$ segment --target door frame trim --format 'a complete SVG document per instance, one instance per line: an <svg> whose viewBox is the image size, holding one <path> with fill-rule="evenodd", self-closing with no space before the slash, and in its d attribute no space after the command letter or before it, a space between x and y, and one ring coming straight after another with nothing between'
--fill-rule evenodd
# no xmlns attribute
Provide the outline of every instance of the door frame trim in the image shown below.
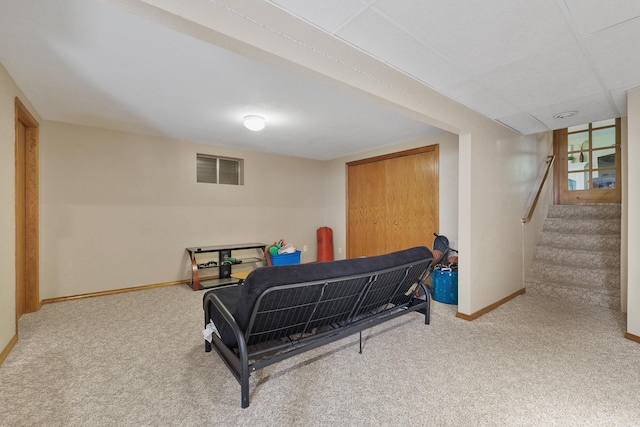
<svg viewBox="0 0 640 427"><path fill-rule="evenodd" d="M409 156L423 153L427 152L432 151L438 152L438 144L432 144L432 145L415 148L397 152L390 153L373 157L352 161L345 164L348 166L353 166L391 159L401 157Z"/></svg>
<svg viewBox="0 0 640 427"><path fill-rule="evenodd" d="M25 178L24 187L16 178L16 195L20 192L24 192L25 208L25 219L18 218L18 209L16 205L16 228L23 220L25 227L25 254L16 254L16 269L20 264L25 266L24 282L25 290L25 313L36 311L40 309L39 284L39 123L29 111L19 98L15 96L15 126L16 162L18 145L22 142L18 140L18 126L23 125L26 129L25 138L26 142L25 153ZM16 293L20 284L16 282ZM16 320L16 334L18 325Z"/></svg>

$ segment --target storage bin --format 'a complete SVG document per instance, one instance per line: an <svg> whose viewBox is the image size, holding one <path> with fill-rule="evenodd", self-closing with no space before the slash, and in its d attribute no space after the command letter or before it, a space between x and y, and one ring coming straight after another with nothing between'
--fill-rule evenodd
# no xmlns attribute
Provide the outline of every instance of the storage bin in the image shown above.
<svg viewBox="0 0 640 427"><path fill-rule="evenodd" d="M281 265L285 265L300 264L300 257L301 251L297 250L292 253L281 254L269 255L271 259L271 265L276 266Z"/></svg>
<svg viewBox="0 0 640 427"><path fill-rule="evenodd" d="M458 271L442 270L437 269L432 272L430 279L431 289L431 293L433 300L443 303L458 305Z"/></svg>

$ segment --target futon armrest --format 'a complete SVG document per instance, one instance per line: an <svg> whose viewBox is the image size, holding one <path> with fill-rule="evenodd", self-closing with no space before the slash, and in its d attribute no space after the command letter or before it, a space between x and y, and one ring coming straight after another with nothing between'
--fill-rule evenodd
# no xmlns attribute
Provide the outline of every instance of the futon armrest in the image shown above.
<svg viewBox="0 0 640 427"><path fill-rule="evenodd" d="M244 335L235 319L229 310L215 293L210 293L205 296L203 304L205 311L205 327L211 320L210 314L211 306L215 308L222 317L235 336L237 342L239 347L245 345ZM224 325L216 325L216 328L220 331L226 326Z"/></svg>

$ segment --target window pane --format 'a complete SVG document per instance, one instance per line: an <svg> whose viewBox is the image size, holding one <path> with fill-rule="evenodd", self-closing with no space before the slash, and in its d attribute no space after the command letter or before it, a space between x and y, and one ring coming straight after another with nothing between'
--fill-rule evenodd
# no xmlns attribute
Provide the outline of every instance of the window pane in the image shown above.
<svg viewBox="0 0 640 427"><path fill-rule="evenodd" d="M217 159L213 157L209 157L200 155L197 155L197 182L210 183L217 183Z"/></svg>
<svg viewBox="0 0 640 427"><path fill-rule="evenodd" d="M568 132L575 132L583 130L588 130L589 126L589 124L586 124L582 125L578 125L571 127L568 128Z"/></svg>
<svg viewBox="0 0 640 427"><path fill-rule="evenodd" d="M568 151L579 151L582 149L588 149L589 141L589 132L579 132L581 133L569 134L568 137Z"/></svg>
<svg viewBox="0 0 640 427"><path fill-rule="evenodd" d="M600 189L602 188L607 189L611 189L616 187L616 179L615 170L600 170L593 172L593 179L592 188L596 189Z"/></svg>
<svg viewBox="0 0 640 427"><path fill-rule="evenodd" d="M615 124L615 120L617 119L613 118L615 119L610 119L592 123L592 128L597 128L607 126L614 126Z"/></svg>
<svg viewBox="0 0 640 427"><path fill-rule="evenodd" d="M588 189L589 180L588 177L588 172L575 172L568 174L568 190L584 190Z"/></svg>
<svg viewBox="0 0 640 427"><path fill-rule="evenodd" d="M228 184L239 185L239 162L236 160L223 159L219 159L220 171L220 184Z"/></svg>
<svg viewBox="0 0 640 427"><path fill-rule="evenodd" d="M609 147L615 146L616 140L616 131L615 127L613 128L608 128L596 130L592 131L592 146L595 150L595 148Z"/></svg>
<svg viewBox="0 0 640 427"><path fill-rule="evenodd" d="M616 158L615 149L604 149L602 150L593 150L594 165L593 167L598 169L603 168L616 168Z"/></svg>

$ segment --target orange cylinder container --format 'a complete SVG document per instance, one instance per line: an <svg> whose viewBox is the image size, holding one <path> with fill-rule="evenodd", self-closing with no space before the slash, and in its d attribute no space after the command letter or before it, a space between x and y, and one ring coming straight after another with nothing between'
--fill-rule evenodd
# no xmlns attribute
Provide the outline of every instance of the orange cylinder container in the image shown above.
<svg viewBox="0 0 640 427"><path fill-rule="evenodd" d="M317 262L333 261L333 248L332 233L332 229L328 227L322 227L317 230L318 249Z"/></svg>

